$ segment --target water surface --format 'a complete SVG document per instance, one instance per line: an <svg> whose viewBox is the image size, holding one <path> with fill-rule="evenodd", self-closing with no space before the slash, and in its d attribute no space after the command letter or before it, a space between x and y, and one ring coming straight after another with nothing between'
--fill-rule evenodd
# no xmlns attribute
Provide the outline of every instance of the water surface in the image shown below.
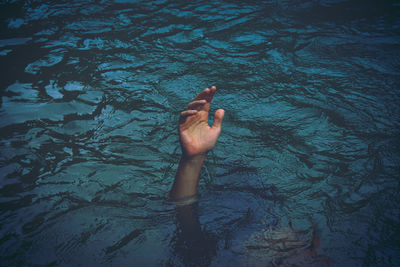
<svg viewBox="0 0 400 267"><path fill-rule="evenodd" d="M39 1L1 1L0 47L1 91L0 118L0 262L5 266L260 266L274 265L400 266L399 176L400 172L400 6L397 1L166 1ZM224 108L226 112L222 134L214 151L210 152L202 172L199 203L179 209L165 201L180 155L176 126L179 114L198 91L215 84L218 89L212 109Z"/></svg>

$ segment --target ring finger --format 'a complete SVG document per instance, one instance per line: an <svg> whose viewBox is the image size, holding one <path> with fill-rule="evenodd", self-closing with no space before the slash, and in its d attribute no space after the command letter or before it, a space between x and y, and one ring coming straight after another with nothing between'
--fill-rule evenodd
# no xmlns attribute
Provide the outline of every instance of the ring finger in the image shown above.
<svg viewBox="0 0 400 267"><path fill-rule="evenodd" d="M188 104L188 108L186 109L193 110L203 106L207 101L203 99L201 100L197 100L193 101Z"/></svg>

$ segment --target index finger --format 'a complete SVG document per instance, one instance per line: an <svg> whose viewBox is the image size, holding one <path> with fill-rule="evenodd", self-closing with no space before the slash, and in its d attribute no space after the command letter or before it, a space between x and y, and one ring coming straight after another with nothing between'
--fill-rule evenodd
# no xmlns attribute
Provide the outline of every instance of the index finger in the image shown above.
<svg viewBox="0 0 400 267"><path fill-rule="evenodd" d="M198 94L194 99L195 100L200 100L204 99L208 102L210 103L216 91L216 87L214 86L210 87L212 88L207 88Z"/></svg>

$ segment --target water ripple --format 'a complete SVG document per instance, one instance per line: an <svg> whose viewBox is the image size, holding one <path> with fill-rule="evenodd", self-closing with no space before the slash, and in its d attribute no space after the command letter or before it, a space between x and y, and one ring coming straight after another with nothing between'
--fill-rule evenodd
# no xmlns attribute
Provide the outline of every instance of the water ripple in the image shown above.
<svg viewBox="0 0 400 267"><path fill-rule="evenodd" d="M6 265L59 265L116 266L195 265L223 265L232 261L239 265L373 265L382 266L399 265L398 248L398 195L400 113L399 102L399 10L396 2L330 0L324 1L226 1L181 3L176 1L41 1L0 1L0 66L2 71L0 113L0 261ZM226 111L223 132L215 150L209 153L200 184L201 201L190 210L194 235L185 236L181 213L165 201L180 156L176 125L179 113L198 91L212 85L218 86L212 110L223 107ZM199 257L193 256L193 240L204 246Z"/></svg>

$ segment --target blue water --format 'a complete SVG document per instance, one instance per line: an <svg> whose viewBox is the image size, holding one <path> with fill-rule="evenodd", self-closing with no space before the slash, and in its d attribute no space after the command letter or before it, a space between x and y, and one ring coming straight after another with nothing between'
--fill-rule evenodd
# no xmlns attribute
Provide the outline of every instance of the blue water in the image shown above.
<svg viewBox="0 0 400 267"><path fill-rule="evenodd" d="M400 4L396 1L227 1L44 1L4 1L0 2L0 93L0 266L400 266L400 261L400 37ZM190 206L177 208L166 200L180 156L176 125L179 114L199 91L212 85L218 88L211 110L226 109L222 134L215 149L209 153L201 174L200 201Z"/></svg>

